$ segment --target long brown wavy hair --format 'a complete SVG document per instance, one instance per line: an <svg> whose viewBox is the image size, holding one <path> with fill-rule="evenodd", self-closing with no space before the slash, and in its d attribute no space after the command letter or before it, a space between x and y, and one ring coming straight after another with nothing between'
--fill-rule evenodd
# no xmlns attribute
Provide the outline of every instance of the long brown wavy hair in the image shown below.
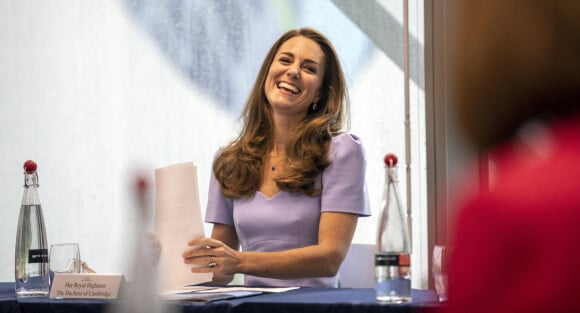
<svg viewBox="0 0 580 313"><path fill-rule="evenodd" d="M301 28L286 32L273 44L264 60L242 113L243 128L239 136L220 151L213 164L213 171L222 189L223 194L228 197L243 198L252 196L260 188L263 168L269 153L273 147L274 130L271 107L265 95L265 83L269 69L278 50L285 41L297 36L303 36L317 42L325 56L325 68L317 110L309 109L306 117L291 135L286 145L286 164L284 172L275 179L279 189L289 192L317 196L320 192L315 183L317 178L330 164L328 153L332 137L340 133L348 119L349 102L344 75L334 47L326 37L313 28Z"/></svg>

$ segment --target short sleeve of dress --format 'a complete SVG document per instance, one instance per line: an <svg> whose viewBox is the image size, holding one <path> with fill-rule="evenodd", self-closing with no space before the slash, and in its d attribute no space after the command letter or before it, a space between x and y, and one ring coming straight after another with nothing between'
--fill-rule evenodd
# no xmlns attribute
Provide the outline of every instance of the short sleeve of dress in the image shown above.
<svg viewBox="0 0 580 313"><path fill-rule="evenodd" d="M206 207L205 221L209 223L216 223L230 225L234 225L233 212L233 199L224 196L221 190L219 183L216 178L212 170L209 186L207 208Z"/></svg>
<svg viewBox="0 0 580 313"><path fill-rule="evenodd" d="M370 216L370 210L367 189L365 180L366 164L366 159L363 147L359 138L353 135L347 134L342 134L333 138L333 143L330 149L329 154L331 165L324 170L322 177L321 212L327 211L352 213L362 216Z"/></svg>

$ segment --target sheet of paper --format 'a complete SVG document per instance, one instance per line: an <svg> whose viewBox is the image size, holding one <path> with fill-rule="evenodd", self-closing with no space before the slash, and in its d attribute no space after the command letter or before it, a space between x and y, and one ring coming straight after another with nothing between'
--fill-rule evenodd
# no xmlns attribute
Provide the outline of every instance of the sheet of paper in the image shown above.
<svg viewBox="0 0 580 313"><path fill-rule="evenodd" d="M201 293L197 292L185 293L168 294L164 294L160 297L164 300L169 301L180 301L203 302L208 302L220 300L225 300L237 298L253 296L263 294L259 291L232 291L230 292L205 292Z"/></svg>
<svg viewBox="0 0 580 313"><path fill-rule="evenodd" d="M155 204L155 233L161 245L161 253L158 266L158 277L159 291L168 290L188 285L204 283L212 280L213 273L190 273L191 266L183 263L182 253L189 248L186 242L196 237L204 236L203 222L201 216L196 167L190 162L173 165L155 170L156 199Z"/></svg>
<svg viewBox="0 0 580 313"><path fill-rule="evenodd" d="M162 299L166 300L181 301L196 301L205 302L251 296L258 295L265 293L280 293L300 288L298 287L254 287L232 286L221 287L201 286L188 286L168 291L161 294Z"/></svg>
<svg viewBox="0 0 580 313"><path fill-rule="evenodd" d="M209 290L200 290L199 292L221 292L244 291L257 291L265 293L279 293L297 289L301 287L249 287L237 286L233 286L231 287L222 287Z"/></svg>
<svg viewBox="0 0 580 313"><path fill-rule="evenodd" d="M193 292L200 293L204 293L208 292L213 293L223 293L243 291L252 291L266 293L279 293L297 289L301 287L256 287L234 286L217 287L209 286L186 286L166 291L165 294L191 293Z"/></svg>

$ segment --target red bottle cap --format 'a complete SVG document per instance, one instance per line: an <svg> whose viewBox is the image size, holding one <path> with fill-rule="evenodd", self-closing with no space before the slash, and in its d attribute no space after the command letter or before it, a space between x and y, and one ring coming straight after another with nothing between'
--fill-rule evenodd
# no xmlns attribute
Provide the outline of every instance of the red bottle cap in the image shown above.
<svg viewBox="0 0 580 313"><path fill-rule="evenodd" d="M141 195L146 193L148 189L148 182L146 177L140 175L135 178L135 188L138 194Z"/></svg>
<svg viewBox="0 0 580 313"><path fill-rule="evenodd" d="M395 154L389 153L385 155L384 160L386 166L389 167L393 167L397 165L398 160Z"/></svg>
<svg viewBox="0 0 580 313"><path fill-rule="evenodd" d="M37 169L37 163L32 160L28 160L24 163L23 167L26 173L32 173L36 171Z"/></svg>

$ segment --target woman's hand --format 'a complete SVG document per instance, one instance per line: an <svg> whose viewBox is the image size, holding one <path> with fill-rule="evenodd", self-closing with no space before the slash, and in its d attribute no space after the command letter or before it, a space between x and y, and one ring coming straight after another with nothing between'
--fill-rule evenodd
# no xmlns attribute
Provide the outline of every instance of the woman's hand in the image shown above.
<svg viewBox="0 0 580 313"><path fill-rule="evenodd" d="M204 273L213 272L213 279L212 283L217 284L224 285L228 283L232 280L237 268L240 263L240 252L232 249L221 241L204 237L193 239L187 243L193 248L187 250L183 253L184 263L195 265L190 269L194 273Z"/></svg>

